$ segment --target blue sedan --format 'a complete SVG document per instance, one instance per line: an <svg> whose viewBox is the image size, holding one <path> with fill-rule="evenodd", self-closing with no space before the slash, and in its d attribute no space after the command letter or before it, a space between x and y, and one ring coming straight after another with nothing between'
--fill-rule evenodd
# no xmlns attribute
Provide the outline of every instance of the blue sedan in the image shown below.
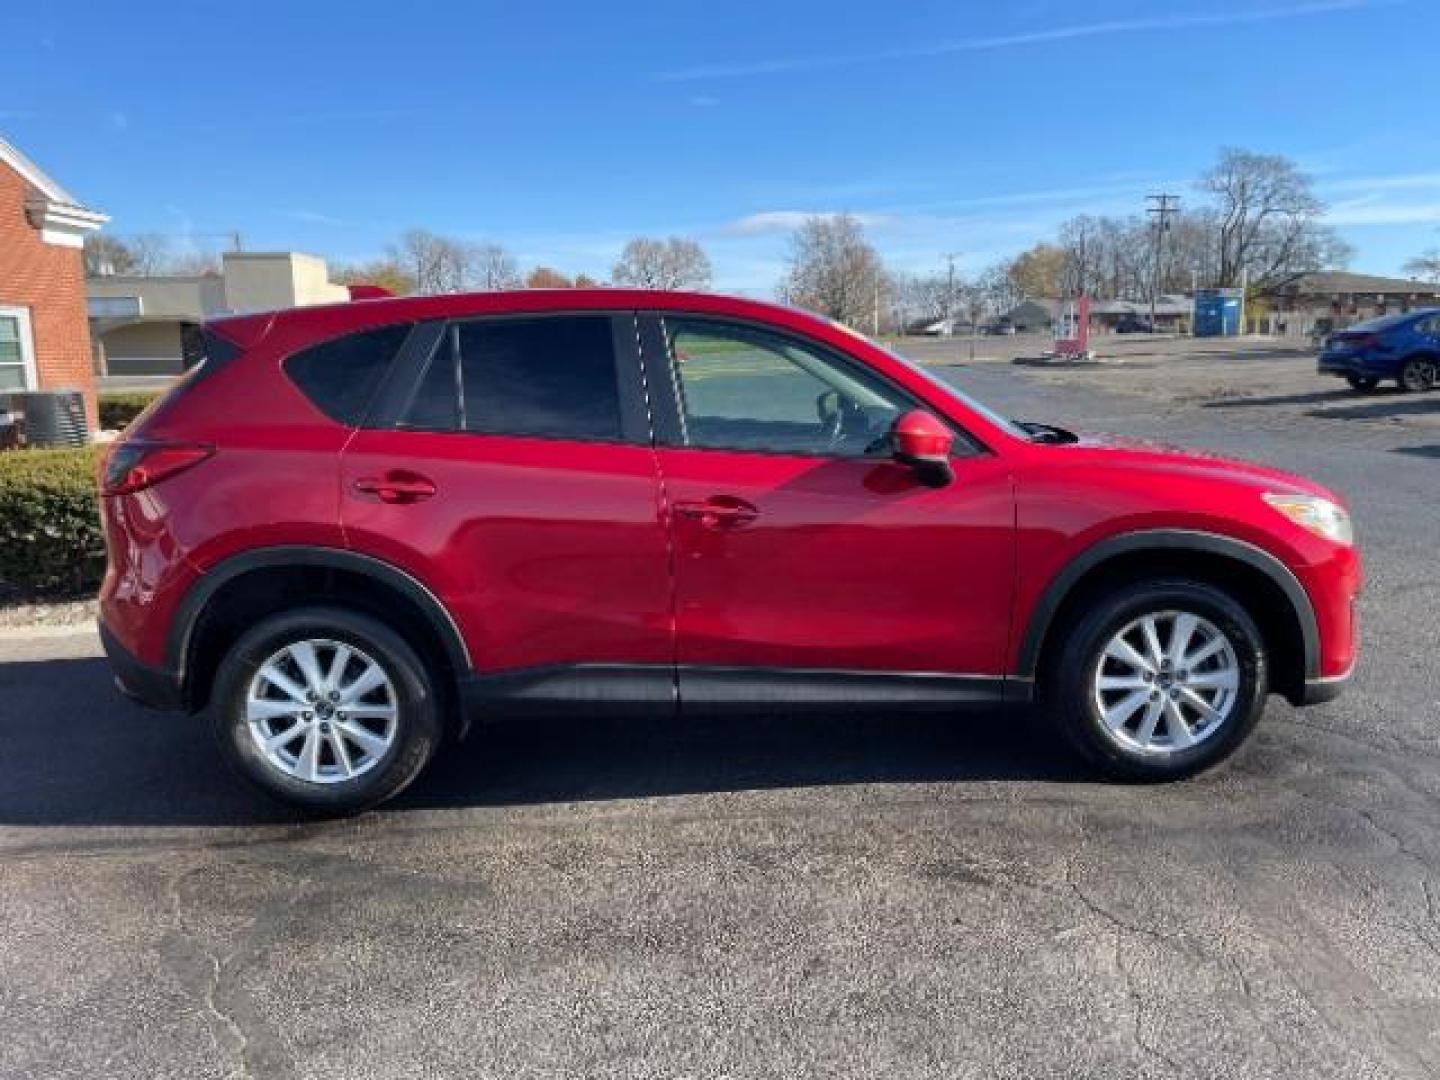
<svg viewBox="0 0 1440 1080"><path fill-rule="evenodd" d="M1394 379L1403 391L1422 391L1434 388L1440 380L1440 308L1431 308L1395 315L1389 315L1363 322L1329 335L1318 361L1318 373L1346 378L1353 389L1364 392L1373 390L1381 380Z"/></svg>

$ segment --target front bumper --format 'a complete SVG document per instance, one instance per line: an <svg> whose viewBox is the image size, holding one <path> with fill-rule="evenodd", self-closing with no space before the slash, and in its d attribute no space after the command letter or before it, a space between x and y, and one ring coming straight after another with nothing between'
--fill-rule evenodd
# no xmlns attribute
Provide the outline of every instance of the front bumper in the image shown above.
<svg viewBox="0 0 1440 1080"><path fill-rule="evenodd" d="M1350 355L1326 356L1322 355L1317 362L1317 374L1339 377L1349 377L1354 376L1376 378L1392 377L1388 370L1370 363L1364 355Z"/></svg>
<svg viewBox="0 0 1440 1080"><path fill-rule="evenodd" d="M124 647L101 620L98 625L101 642L115 675L115 683L120 692L143 705L157 709L174 710L182 708L183 702L180 680L174 672L145 664Z"/></svg>

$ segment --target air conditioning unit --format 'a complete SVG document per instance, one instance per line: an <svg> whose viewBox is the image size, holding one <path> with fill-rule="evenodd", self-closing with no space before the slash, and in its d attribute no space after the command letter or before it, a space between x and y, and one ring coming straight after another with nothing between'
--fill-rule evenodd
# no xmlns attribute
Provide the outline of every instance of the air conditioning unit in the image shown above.
<svg viewBox="0 0 1440 1080"><path fill-rule="evenodd" d="M0 396L0 446L23 446L39 448L76 447L88 444L90 437L83 393L77 390L19 391Z"/></svg>

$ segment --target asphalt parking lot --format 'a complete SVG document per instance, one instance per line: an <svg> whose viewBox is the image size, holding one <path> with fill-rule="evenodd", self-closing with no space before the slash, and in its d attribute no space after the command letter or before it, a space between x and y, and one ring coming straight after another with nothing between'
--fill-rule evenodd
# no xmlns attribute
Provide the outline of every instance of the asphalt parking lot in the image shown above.
<svg viewBox="0 0 1440 1080"><path fill-rule="evenodd" d="M1254 344L1211 350L1163 341L1117 344L1124 365L1070 370L1015 368L1001 343L981 341L977 362L938 370L1012 415L1208 447L1307 473L1350 497L1368 564L1364 659L1347 697L1302 713L1275 699L1252 744L1222 772L1165 788L1105 785L1056 749L1034 719L991 713L950 720L848 714L663 725L584 720L500 724L448 755L399 802L351 822L301 824L225 775L202 725L120 701L90 634L0 639L0 1076L687 1077L1436 1077L1440 1055L1440 394L1358 396L1315 376L1308 354ZM964 341L914 346L932 364L969 356Z"/></svg>

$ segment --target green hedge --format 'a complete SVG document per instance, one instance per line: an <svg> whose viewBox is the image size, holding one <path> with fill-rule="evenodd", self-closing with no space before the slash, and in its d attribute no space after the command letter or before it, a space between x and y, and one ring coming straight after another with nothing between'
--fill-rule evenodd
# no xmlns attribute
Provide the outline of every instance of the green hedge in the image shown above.
<svg viewBox="0 0 1440 1080"><path fill-rule="evenodd" d="M98 394L98 411L100 428L120 430L127 426L136 416L163 392L157 391L114 391Z"/></svg>
<svg viewBox="0 0 1440 1080"><path fill-rule="evenodd" d="M79 593L95 588L103 571L104 547L97 502L96 475L99 450L88 447L79 449L25 450L0 453L0 583L23 594L50 593Z"/></svg>

